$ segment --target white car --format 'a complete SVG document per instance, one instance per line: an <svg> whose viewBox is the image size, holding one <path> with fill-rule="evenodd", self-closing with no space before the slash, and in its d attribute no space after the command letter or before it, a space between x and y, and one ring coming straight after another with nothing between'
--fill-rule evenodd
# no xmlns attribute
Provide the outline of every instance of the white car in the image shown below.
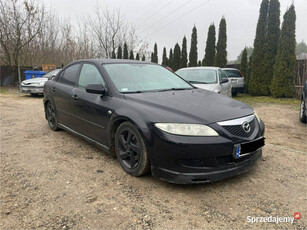
<svg viewBox="0 0 307 230"><path fill-rule="evenodd" d="M225 95L229 97L233 96L232 95L232 86L226 74L221 68L217 67L190 67L188 68L183 68L176 71L175 73L198 88L200 88L208 90Z"/></svg>
<svg viewBox="0 0 307 230"><path fill-rule="evenodd" d="M232 96L237 96L237 93L244 93L244 89L245 85L244 81L244 77L241 72L237 69L231 68L223 68L223 70L226 74L230 81L232 85Z"/></svg>
<svg viewBox="0 0 307 230"><path fill-rule="evenodd" d="M42 77L29 79L27 80L22 81L21 85L20 86L20 90L22 93L39 94L43 94L43 90L45 82L52 79L61 69L56 69L46 74Z"/></svg>

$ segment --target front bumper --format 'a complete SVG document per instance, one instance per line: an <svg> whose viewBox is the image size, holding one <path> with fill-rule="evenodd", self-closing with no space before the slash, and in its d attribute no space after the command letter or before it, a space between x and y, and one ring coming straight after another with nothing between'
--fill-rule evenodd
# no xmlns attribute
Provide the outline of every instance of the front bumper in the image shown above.
<svg viewBox="0 0 307 230"><path fill-rule="evenodd" d="M151 143L147 143L148 147L147 149L150 157L152 174L159 178L170 182L182 184L203 183L213 182L232 177L250 170L254 167L256 163L262 156L262 144L252 149L247 151L247 154L243 154L238 157L233 153L237 146L247 142L252 145L264 137L265 126L261 120L256 126L255 130L252 136L245 138L234 136L224 133L216 125L214 129L220 134L216 137L193 137L173 135L160 132L153 132Z"/></svg>
<svg viewBox="0 0 307 230"><path fill-rule="evenodd" d="M208 171L204 169L205 172L182 172L174 171L167 169L159 167L152 167L152 174L157 177L163 180L174 183L183 184L196 184L214 182L222 180L233 177L240 174L244 173L252 169L255 165L257 161L261 159L262 155L262 149L258 149L258 150L250 154L250 157L245 159L239 159L242 161L239 163L229 163L229 166L227 166L220 168L213 169Z"/></svg>
<svg viewBox="0 0 307 230"><path fill-rule="evenodd" d="M43 88L44 90L43 86L22 86L24 85L20 86L20 92L24 93L39 94L43 94Z"/></svg>

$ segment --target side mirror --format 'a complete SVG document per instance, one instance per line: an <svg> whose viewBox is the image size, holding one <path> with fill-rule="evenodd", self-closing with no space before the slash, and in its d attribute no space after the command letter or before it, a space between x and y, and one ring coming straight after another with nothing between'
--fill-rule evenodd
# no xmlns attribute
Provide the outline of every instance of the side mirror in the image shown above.
<svg viewBox="0 0 307 230"><path fill-rule="evenodd" d="M222 78L220 82L220 84L226 83L230 81L229 80L228 78Z"/></svg>
<svg viewBox="0 0 307 230"><path fill-rule="evenodd" d="M100 84L88 84L86 87L86 92L94 94L99 94L104 95L106 92L106 88L105 88Z"/></svg>
<svg viewBox="0 0 307 230"><path fill-rule="evenodd" d="M47 79L49 80L53 80L53 78L57 75L52 75L52 76Z"/></svg>

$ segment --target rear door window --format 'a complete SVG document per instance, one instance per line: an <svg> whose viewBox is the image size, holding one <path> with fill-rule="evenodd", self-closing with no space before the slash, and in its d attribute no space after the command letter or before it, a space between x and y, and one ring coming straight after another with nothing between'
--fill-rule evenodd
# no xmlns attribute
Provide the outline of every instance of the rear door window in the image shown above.
<svg viewBox="0 0 307 230"><path fill-rule="evenodd" d="M74 85L77 78L78 73L80 66L80 64L75 64L65 69L63 75L60 77L62 77L61 82L65 84L72 85Z"/></svg>
<svg viewBox="0 0 307 230"><path fill-rule="evenodd" d="M233 78L242 78L242 76L238 70L224 70L224 71L227 75L228 77Z"/></svg>

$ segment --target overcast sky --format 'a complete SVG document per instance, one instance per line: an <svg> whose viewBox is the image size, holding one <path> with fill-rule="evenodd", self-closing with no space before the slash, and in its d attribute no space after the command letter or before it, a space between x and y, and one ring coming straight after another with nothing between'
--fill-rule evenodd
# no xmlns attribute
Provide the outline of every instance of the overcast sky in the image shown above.
<svg viewBox="0 0 307 230"><path fill-rule="evenodd" d="M169 50L178 42L181 47L183 35L187 37L189 51L192 29L195 24L198 32L198 60L203 59L209 24L214 23L216 27L217 37L219 22L223 15L226 19L227 25L227 42L228 60L235 60L245 46L253 46L260 6L262 0L44 0L48 8L55 9L61 18L69 18L73 24L77 22L80 17L86 14L93 12L97 4L102 7L105 6L119 8L127 20L135 26L138 35L149 43L151 51L155 42L158 44L158 55L160 63L162 56L162 50L164 46ZM296 26L296 38L297 42L303 41L307 42L307 0L294 0L297 17ZM279 0L281 5L281 23L284 14L288 6L290 6L293 0Z"/></svg>

